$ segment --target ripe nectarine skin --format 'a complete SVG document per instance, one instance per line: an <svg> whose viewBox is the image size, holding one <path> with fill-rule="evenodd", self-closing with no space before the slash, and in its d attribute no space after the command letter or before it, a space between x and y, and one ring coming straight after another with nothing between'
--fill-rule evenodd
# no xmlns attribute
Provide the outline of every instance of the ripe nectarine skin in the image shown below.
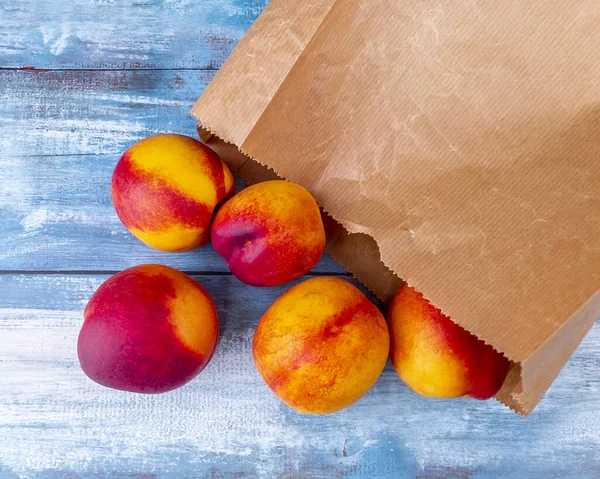
<svg viewBox="0 0 600 479"><path fill-rule="evenodd" d="M394 367L401 379L414 391L425 396L444 398L458 397L467 395L477 399L488 399L499 391L507 375L510 364L508 359L455 323L427 301L423 296L405 283L397 292L390 306L388 321L391 339L391 359Z"/></svg>
<svg viewBox="0 0 600 479"><path fill-rule="evenodd" d="M92 296L84 312L84 322L78 338L78 355L83 371L93 380L102 385L121 390L143 393L159 393L169 391L185 384L201 372L213 355L217 342L219 325L214 303L202 286L181 272L161 265L143 265L124 270L105 281Z"/></svg>
<svg viewBox="0 0 600 479"><path fill-rule="evenodd" d="M333 277L318 277L299 283L279 297L260 319L253 340L252 350L256 367L268 386L285 404L302 413L319 414L332 413L348 406L358 400L373 386L385 366L389 352L389 335L386 323L381 313L361 291L346 281Z"/></svg>
<svg viewBox="0 0 600 479"><path fill-rule="evenodd" d="M162 134L149 137L136 143L125 152L117 164L113 174L111 188L113 204L120 219L132 234L149 246L165 251L185 251L209 243L210 225L215 207L233 192L234 185L231 173L215 152L195 139L175 134Z"/></svg>
<svg viewBox="0 0 600 479"><path fill-rule="evenodd" d="M320 212L317 203L307 190L296 184L279 180L273 180L253 185L242 191L227 201L219 210L215 216L211 231L213 245L216 252L226 260L232 273L239 279L247 284L255 286L274 286L293 280L308 272L319 260L325 249L325 234Z"/></svg>

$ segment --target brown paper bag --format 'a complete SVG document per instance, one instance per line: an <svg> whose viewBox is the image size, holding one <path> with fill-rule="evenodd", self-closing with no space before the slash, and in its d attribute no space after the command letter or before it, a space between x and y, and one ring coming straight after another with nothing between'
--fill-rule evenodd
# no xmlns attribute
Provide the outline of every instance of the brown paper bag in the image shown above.
<svg viewBox="0 0 600 479"><path fill-rule="evenodd" d="M462 2L451 0L310 0L303 2L273 0L228 60L192 110L203 128L231 145L212 143L233 168L252 182L278 175L307 187L327 213L345 228L330 228L329 252L380 297L389 300L403 278L462 326L502 352L515 363L497 399L522 414L530 413L600 313L600 1L576 0L571 2L474 0Z"/></svg>

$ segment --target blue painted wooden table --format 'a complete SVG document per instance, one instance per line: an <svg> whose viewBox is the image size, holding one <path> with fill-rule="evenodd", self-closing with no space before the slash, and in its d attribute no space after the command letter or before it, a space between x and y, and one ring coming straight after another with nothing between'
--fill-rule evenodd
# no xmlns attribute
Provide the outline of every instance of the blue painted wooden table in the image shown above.
<svg viewBox="0 0 600 479"><path fill-rule="evenodd" d="M210 247L185 254L165 254L146 248L123 228L112 209L109 192L110 174L121 152L136 140L159 131L195 135L195 122L188 113L193 103L268 0L61 0L0 0L0 478L34 477L289 478L508 477L600 477L600 325L596 324L531 417L521 418L494 401L424 399L407 390L388 365L377 385L359 402L338 414L321 417L302 416L287 408L271 394L254 369L249 348L257 318L284 289L255 290L235 281ZM215 298L222 322L219 349L204 373L180 390L158 396L134 395L102 388L86 378L78 366L75 346L83 309L93 290L111 274L126 267L147 262L165 263L192 274ZM332 260L324 257L312 274L346 275Z"/></svg>

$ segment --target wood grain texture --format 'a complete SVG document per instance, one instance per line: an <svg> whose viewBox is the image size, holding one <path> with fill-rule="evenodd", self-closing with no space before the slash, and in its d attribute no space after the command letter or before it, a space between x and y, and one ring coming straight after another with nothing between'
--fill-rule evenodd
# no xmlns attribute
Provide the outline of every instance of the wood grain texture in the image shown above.
<svg viewBox="0 0 600 479"><path fill-rule="evenodd" d="M152 134L168 132L196 135L196 122L189 114L194 101L213 77L215 72L158 70L154 71L66 71L0 70L0 128L3 133L0 138L1 158L23 156L93 154L108 154L119 155L136 140Z"/></svg>
<svg viewBox="0 0 600 479"><path fill-rule="evenodd" d="M272 395L255 370L251 356L251 339L258 317L285 288L281 287L257 291L228 276L194 276L214 297L220 314L221 337L216 355L202 375L179 390L159 396L136 395L106 389L88 380L78 366L75 347L83 306L105 276L65 275L4 275L0 277L0 315L3 319L0 351L0 470L4 477L76 477L88 475L150 477L299 477L303 478L338 477L392 478L403 477L579 477L597 477L600 467L600 395L599 367L600 323L594 327L531 418L521 418L494 401L424 399L409 391L388 366L376 386L354 406L331 416L305 416L293 412Z"/></svg>
<svg viewBox="0 0 600 479"><path fill-rule="evenodd" d="M18 0L0 2L0 66L17 68L25 66L56 69L109 69L170 68L217 69L268 2L264 0L148 0L74 0L64 1Z"/></svg>

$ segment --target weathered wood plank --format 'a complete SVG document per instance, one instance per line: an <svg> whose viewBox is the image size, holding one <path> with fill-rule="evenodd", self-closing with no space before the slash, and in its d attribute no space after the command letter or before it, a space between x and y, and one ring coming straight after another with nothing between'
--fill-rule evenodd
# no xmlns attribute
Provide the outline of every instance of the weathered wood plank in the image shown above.
<svg viewBox="0 0 600 479"><path fill-rule="evenodd" d="M227 271L226 266L210 247L183 254L165 254L146 247L128 233L120 223L112 207L109 188L112 171L122 151L141 138L159 132L174 132L195 136L196 121L187 114L213 73L158 71L123 72L48 72L0 71L0 152L0 241L3 245L0 255L0 270L92 270L113 271L139 263L158 262L191 271ZM314 271L341 273L343 269L326 257ZM238 181L238 190L244 185Z"/></svg>
<svg viewBox="0 0 600 479"><path fill-rule="evenodd" d="M134 142L151 134L169 132L196 135L196 122L189 114L191 107L213 76L215 72L179 71L41 71L0 70L0 128L3 133L0 139L0 158L37 155L110 154L118 155Z"/></svg>
<svg viewBox="0 0 600 479"><path fill-rule="evenodd" d="M375 387L355 405L335 415L320 417L298 415L276 400L255 371L251 357L251 339L257 319L284 288L258 290L244 286L229 276L196 277L214 297L221 317L221 338L215 358L198 378L177 391L159 396L143 396L114 391L95 385L84 376L77 363L75 345L84 304L105 277L68 275L2 275L0 281L0 473L2 477L122 476L171 478L180 477L352 477L375 478L419 477L537 478L542 477L596 477L600 467L600 379L599 374L600 323L595 325L530 419L519 417L494 401L482 402L465 399L446 401L421 398L408 390L388 367Z"/></svg>
<svg viewBox="0 0 600 479"><path fill-rule="evenodd" d="M268 2L267 0L204 0L200 1L176 0L139 1L85 0L51 2L32 0L21 0L17 2L8 1L0 3L0 67L34 66L38 68L128 69L135 68L218 68Z"/></svg>

